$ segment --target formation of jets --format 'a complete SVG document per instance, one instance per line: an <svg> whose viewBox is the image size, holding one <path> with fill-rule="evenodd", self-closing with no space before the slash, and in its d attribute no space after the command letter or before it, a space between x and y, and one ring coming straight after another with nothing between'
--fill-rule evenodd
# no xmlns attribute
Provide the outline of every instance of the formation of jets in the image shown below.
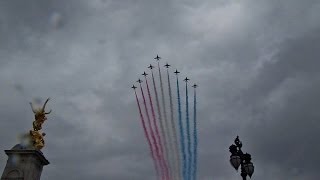
<svg viewBox="0 0 320 180"><path fill-rule="evenodd" d="M154 59L158 61L162 58L157 55ZM172 65L169 65L167 62L164 66L164 67L168 68ZM148 67L148 68L152 70L154 67L154 65L153 67L151 63ZM175 73L177 76L180 72L176 69L174 73ZM187 83L190 79L186 77L186 78L183 80ZM140 79L138 79L137 82L141 84L143 81ZM145 71L142 75L146 77L148 75ZM195 88L198 87L198 86L199 85L195 84L191 87ZM133 85L131 88L133 88L135 90L137 87Z"/></svg>

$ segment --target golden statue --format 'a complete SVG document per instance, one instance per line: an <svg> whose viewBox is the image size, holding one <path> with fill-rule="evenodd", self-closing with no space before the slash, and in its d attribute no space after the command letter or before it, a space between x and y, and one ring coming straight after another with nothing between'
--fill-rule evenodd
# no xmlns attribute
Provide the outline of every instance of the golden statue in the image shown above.
<svg viewBox="0 0 320 180"><path fill-rule="evenodd" d="M46 119L46 114L50 114L51 113L51 109L49 112L45 112L45 107L50 98L48 98L45 102L42 108L34 109L34 108L31 102L30 103L32 110L35 116L35 120L33 122L33 130L30 130L29 135L30 135L33 146L35 149L39 150L43 148L45 144L44 139L45 133L40 133L41 128L42 130L42 125L47 118Z"/></svg>
<svg viewBox="0 0 320 180"><path fill-rule="evenodd" d="M38 150L40 150L44 147L45 143L43 138L45 135L45 133L40 134L40 132L38 131L34 131L30 130L30 134L32 143L33 143L33 147Z"/></svg>

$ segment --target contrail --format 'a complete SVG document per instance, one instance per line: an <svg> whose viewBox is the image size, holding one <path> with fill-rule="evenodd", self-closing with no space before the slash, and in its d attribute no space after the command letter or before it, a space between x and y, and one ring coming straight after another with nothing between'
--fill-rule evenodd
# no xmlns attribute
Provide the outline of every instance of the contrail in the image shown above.
<svg viewBox="0 0 320 180"><path fill-rule="evenodd" d="M147 122L148 122L149 129L153 143L153 147L155 148L156 154L156 159L158 164L159 164L161 171L162 178L164 174L163 173L163 167L161 162L161 158L157 142L152 126L148 110L145 97L144 92L142 88L141 84L140 82L140 87L143 99L143 101L144 105L147 118Z"/></svg>
<svg viewBox="0 0 320 180"><path fill-rule="evenodd" d="M163 151L165 155L165 162L167 166L166 166L168 169L166 173L167 173L167 176L170 176L170 164L168 164L169 160L170 160L168 154L169 151L168 150L167 139L165 133L162 117L160 104L159 101L159 97L158 95L156 86L155 81L154 75L152 69L151 69L153 84L156 99L156 103L158 112L160 128L162 136L164 148L166 149L162 149L162 153Z"/></svg>
<svg viewBox="0 0 320 180"><path fill-rule="evenodd" d="M176 125L175 126L174 115L173 109L172 94L171 85L169 73L167 67L167 72L168 88L169 94L170 110L170 114L172 127L173 137L174 146L175 160L175 169L177 169L178 170L174 173L177 174L178 174L178 179L181 179L181 167L179 151L178 150L179 148L177 140Z"/></svg>
<svg viewBox="0 0 320 180"><path fill-rule="evenodd" d="M193 113L194 117L194 129L193 127L194 133L194 144L193 148L194 146L193 153L194 153L193 158L193 180L196 180L197 178L197 148L198 144L197 129L196 106L197 101L196 100L196 86L195 84L194 91L194 115Z"/></svg>
<svg viewBox="0 0 320 180"><path fill-rule="evenodd" d="M155 127L155 133L157 138L158 144L161 147L159 148L161 157L158 158L160 158L160 162L162 166L162 168L164 175L165 179L169 179L167 171L168 171L168 168L165 162L163 155L163 150L162 143L158 128L158 125L157 125L155 113L152 100L150 91L148 83L146 76L145 75L145 79L147 87L147 88L151 110L153 119L153 123Z"/></svg>
<svg viewBox="0 0 320 180"><path fill-rule="evenodd" d="M163 86L163 83L161 73L159 62L158 60L158 67L160 82L161 93L162 99L163 112L164 118L165 126L167 130L167 134L166 134L168 138L167 139L169 142L169 146L170 152L174 152L173 149L172 142L170 140L170 131L168 122L167 117L165 102ZM166 160L169 162L171 168L170 169L170 173L172 177L175 174L171 172L176 172L176 170L174 166L173 165L172 160L169 156L169 159Z"/></svg>
<svg viewBox="0 0 320 180"><path fill-rule="evenodd" d="M191 164L192 162L191 163L192 156L191 149L191 145L190 128L189 115L189 111L188 94L188 83L186 79L186 118L187 134L187 139L188 145L187 143L188 151L188 161L187 166L188 180L192 179L191 178Z"/></svg>
<svg viewBox="0 0 320 180"><path fill-rule="evenodd" d="M157 175L158 178L159 176L159 171L156 160L154 152L152 146L148 132L146 127L144 118L142 113L140 104L138 98L136 91L135 90L135 94L138 107L141 121L143 128L145 136L147 140L147 144L148 143L151 155L151 156L153 160Z"/></svg>
<svg viewBox="0 0 320 180"><path fill-rule="evenodd" d="M181 104L180 94L179 83L178 74L176 80L177 90L178 106L179 121L180 137L181 150L183 162L183 166L182 171L183 169L182 175L183 173L183 179L185 180L187 179L186 168L187 170L186 160L185 143L184 135L184 131L182 119Z"/></svg>

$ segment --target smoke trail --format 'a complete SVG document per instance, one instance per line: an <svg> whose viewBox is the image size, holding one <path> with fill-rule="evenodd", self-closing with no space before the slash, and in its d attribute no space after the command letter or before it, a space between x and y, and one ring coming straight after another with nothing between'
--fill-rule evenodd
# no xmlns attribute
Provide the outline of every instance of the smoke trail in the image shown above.
<svg viewBox="0 0 320 180"><path fill-rule="evenodd" d="M144 105L147 118L147 122L148 122L149 129L153 143L153 147L155 148L156 154L156 160L157 162L160 166L161 172L162 177L163 175L163 169L161 161L160 163L161 158L159 153L159 149L157 143L154 133L151 123L151 122L147 106L145 97L144 92L140 83L141 94L142 92L143 101Z"/></svg>
<svg viewBox="0 0 320 180"><path fill-rule="evenodd" d="M173 149L172 142L170 140L170 131L168 123L166 110L165 101L164 95L163 84L160 68L159 61L158 63L158 67L160 82L161 94L162 98L162 102L164 119L164 123L167 130L167 133L166 134L168 138L167 138L169 145L170 152L174 152ZM173 175L172 171L173 172L176 172L176 169L174 169L174 165L172 168L172 160L170 157L166 160L169 162L171 168L170 169L170 174Z"/></svg>
<svg viewBox="0 0 320 180"><path fill-rule="evenodd" d="M151 155L151 156L153 160L157 175L158 178L159 176L159 170L157 165L156 160L152 146L148 132L146 127L144 118L142 113L140 104L138 98L136 91L135 90L135 94L138 107L141 121L143 128L145 136L147 140L147 144L148 143Z"/></svg>
<svg viewBox="0 0 320 180"><path fill-rule="evenodd" d="M192 157L191 150L191 145L190 128L189 115L189 111L188 94L188 86L187 86L188 84L186 80L186 118L187 134L187 140L188 144L187 142L188 154L188 159L187 168L188 180L192 179L191 178L191 161Z"/></svg>
<svg viewBox="0 0 320 180"><path fill-rule="evenodd" d="M177 171L179 179L181 179L181 167L179 151L178 150L179 148L177 140L177 136L175 123L174 118L173 106L172 97L172 93L170 79L168 70L167 68L167 72L168 88L169 94L170 110L170 114L172 127L173 137L174 146L175 160L175 165L177 166L174 168L178 170L174 173L176 173Z"/></svg>
<svg viewBox="0 0 320 180"><path fill-rule="evenodd" d="M149 99L153 119L153 123L155 127L155 132L157 139L159 147L160 145L159 151L160 149L159 155L160 153L160 157L159 157L161 165L162 165L162 170L164 174L166 180L167 179L169 178L167 173L168 167L166 165L163 155L163 150L162 143L158 128L158 125L157 125L155 113L152 100L150 91L148 83L146 76L145 78Z"/></svg>
<svg viewBox="0 0 320 180"><path fill-rule="evenodd" d="M198 144L197 129L196 106L196 88L194 88L194 110L193 108L194 114L193 113L194 117L194 129L193 127L194 133L194 144L193 148L194 146L193 153L194 153L193 158L193 180L196 180L197 178L197 148Z"/></svg>
<svg viewBox="0 0 320 180"><path fill-rule="evenodd" d="M166 172L166 173L169 178L170 174L168 173L170 173L169 169L168 165L169 166L166 161L170 161L169 160L168 152L167 139L165 135L165 132L162 118L161 109L159 101L159 97L158 95L156 86L153 72L151 69L153 84L156 99L156 103L158 112L160 128L162 136L164 148L166 149L162 149L162 153L163 151L165 155L165 162L163 162L167 164L167 166L164 166L168 168Z"/></svg>
<svg viewBox="0 0 320 180"><path fill-rule="evenodd" d="M185 146L184 131L182 119L181 104L180 93L179 84L179 80L177 75L176 81L177 89L178 105L179 122L180 136L181 151L182 155L183 162L183 166L182 171L183 169L182 175L183 173L183 179L186 180L186 162L186 157Z"/></svg>

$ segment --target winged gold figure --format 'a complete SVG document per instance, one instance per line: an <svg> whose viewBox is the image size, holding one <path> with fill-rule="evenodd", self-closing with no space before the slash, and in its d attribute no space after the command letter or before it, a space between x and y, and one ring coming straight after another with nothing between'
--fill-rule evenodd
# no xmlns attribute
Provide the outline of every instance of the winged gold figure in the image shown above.
<svg viewBox="0 0 320 180"><path fill-rule="evenodd" d="M34 108L32 103L30 102L31 107L33 112L35 116L35 120L33 122L33 130L30 130L29 135L30 135L33 147L38 150L41 150L45 145L44 139L45 133L41 133L40 131L42 128L43 123L47 120L47 119L46 115L51 113L51 109L49 112L45 112L45 109L46 105L50 98L48 98L45 102L42 108L38 108L36 109Z"/></svg>

